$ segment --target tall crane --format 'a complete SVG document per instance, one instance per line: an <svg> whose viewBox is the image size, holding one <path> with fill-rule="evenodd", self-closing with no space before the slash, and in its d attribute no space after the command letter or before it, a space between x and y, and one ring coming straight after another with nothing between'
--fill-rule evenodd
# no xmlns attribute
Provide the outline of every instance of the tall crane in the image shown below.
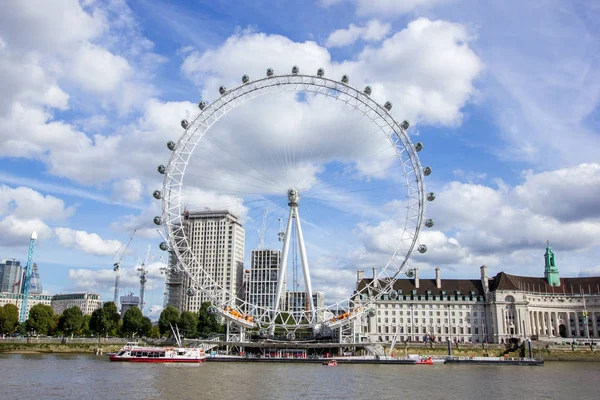
<svg viewBox="0 0 600 400"><path fill-rule="evenodd" d="M264 249L265 236L266 228L266 223L267 213L268 209L266 208L263 213L262 223L260 228L258 229L257 229L259 240L258 248L260 249Z"/></svg>
<svg viewBox="0 0 600 400"><path fill-rule="evenodd" d="M142 261L140 267L137 268L140 278L140 307L139 307L143 315L144 301L145 285L147 281L146 275L148 271L147 272L146 266L149 262L149 259L151 247L149 244L144 261Z"/></svg>
<svg viewBox="0 0 600 400"><path fill-rule="evenodd" d="M23 289L22 300L20 312L20 317L19 321L22 323L25 322L28 313L27 308L28 299L31 279L33 267L33 258L37 237L37 233L34 231L31 236L30 241L28 255L28 259L23 276L24 274Z"/></svg>
<svg viewBox="0 0 600 400"><path fill-rule="evenodd" d="M134 229L134 230L126 244L117 250L117 252L115 255L115 262L113 265L113 269L116 273L115 278L114 297L114 301L115 305L119 310L119 293L120 271L120 265L123 258L137 230L138 229Z"/></svg>

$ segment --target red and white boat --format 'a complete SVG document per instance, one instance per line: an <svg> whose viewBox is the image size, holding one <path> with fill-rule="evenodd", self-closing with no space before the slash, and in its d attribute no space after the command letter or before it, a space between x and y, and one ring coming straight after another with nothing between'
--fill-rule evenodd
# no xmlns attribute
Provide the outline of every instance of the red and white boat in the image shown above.
<svg viewBox="0 0 600 400"><path fill-rule="evenodd" d="M173 333L177 342L177 347L164 347L142 346L135 342L129 342L117 353L110 355L110 361L139 362L168 363L200 363L206 361L206 355L204 349L196 347L183 347L179 334L173 328Z"/></svg>

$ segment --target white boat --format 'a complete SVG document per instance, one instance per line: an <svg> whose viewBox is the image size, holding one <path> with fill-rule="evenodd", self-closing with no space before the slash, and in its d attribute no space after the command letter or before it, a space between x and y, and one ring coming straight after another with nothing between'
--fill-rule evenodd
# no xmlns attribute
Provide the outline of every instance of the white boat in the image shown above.
<svg viewBox="0 0 600 400"><path fill-rule="evenodd" d="M173 333L177 342L177 347L164 347L144 346L134 342L129 342L118 352L109 356L111 361L169 363L200 363L206 361L206 355L204 349L196 347L183 347L179 334L173 328Z"/></svg>
<svg viewBox="0 0 600 400"><path fill-rule="evenodd" d="M111 361L146 362L179 363L198 363L206 361L206 356L204 350L199 348L171 347L173 348L163 347L157 347L141 346L136 343L127 343L120 351L115 354L110 356Z"/></svg>

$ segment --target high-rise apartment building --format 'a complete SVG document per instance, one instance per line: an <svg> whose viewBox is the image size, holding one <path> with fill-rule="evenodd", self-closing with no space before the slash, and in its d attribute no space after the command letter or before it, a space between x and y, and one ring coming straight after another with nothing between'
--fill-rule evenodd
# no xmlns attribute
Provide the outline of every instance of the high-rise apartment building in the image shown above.
<svg viewBox="0 0 600 400"><path fill-rule="evenodd" d="M22 270L20 261L13 259L4 259L0 265L0 292L7 293L13 293L17 294L21 293L22 279Z"/></svg>
<svg viewBox="0 0 600 400"><path fill-rule="evenodd" d="M295 313L308 312L309 308L309 304L307 300L307 295L305 291L286 291L285 298L284 310L290 313ZM313 306L314 308L320 310L317 316L318 321L323 321L324 313L323 309L325 305L324 294L323 292L316 291L312 293Z"/></svg>
<svg viewBox="0 0 600 400"><path fill-rule="evenodd" d="M260 249L251 251L251 264L250 275L247 290L246 299L250 304L271 309L273 308L276 294L278 276L281 263L281 250L270 250Z"/></svg>
<svg viewBox="0 0 600 400"><path fill-rule="evenodd" d="M221 296L220 301L225 302L235 302L235 298L241 296L244 253L245 232L238 217L228 211L202 211L196 212L184 211L183 228L188 239L192 251L196 257L198 264L193 260L186 260L187 267L197 281L202 282L203 278L200 273L199 264L222 290L214 290L216 295ZM169 303L179 297L181 305L181 311L198 311L202 303L211 300L205 293L199 292L191 296L186 294L193 283L187 274L182 274L180 286L173 286L169 291Z"/></svg>

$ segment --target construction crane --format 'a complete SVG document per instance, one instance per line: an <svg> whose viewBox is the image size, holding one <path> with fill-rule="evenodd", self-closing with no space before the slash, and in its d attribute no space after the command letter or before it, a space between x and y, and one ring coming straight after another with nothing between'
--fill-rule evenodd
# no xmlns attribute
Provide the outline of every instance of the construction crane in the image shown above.
<svg viewBox="0 0 600 400"><path fill-rule="evenodd" d="M114 301L115 305L119 310L119 293L120 271L120 265L123 258L137 230L135 228L129 239L127 243L119 249L115 255L115 262L113 265L113 269L116 273L115 278L114 297Z"/></svg>
<svg viewBox="0 0 600 400"><path fill-rule="evenodd" d="M284 240L285 234L283 227L283 223L282 218L279 218L279 224L278 239L280 242Z"/></svg>
<svg viewBox="0 0 600 400"><path fill-rule="evenodd" d="M34 231L31 236L30 241L28 255L28 259L27 263L25 267L24 275L23 288L22 300L20 312L20 317L19 321L22 323L25 322L28 312L27 307L29 292L30 283L32 274L33 266L33 258L37 237L37 233Z"/></svg>
<svg viewBox="0 0 600 400"><path fill-rule="evenodd" d="M146 266L149 262L149 259L151 247L149 244L144 261L141 261L141 265L137 268L140 278L140 305L139 307L143 315L144 301L145 285L147 281L146 275L148 271L147 272Z"/></svg>
<svg viewBox="0 0 600 400"><path fill-rule="evenodd" d="M257 229L259 240L258 248L260 249L264 249L264 245L266 228L266 223L267 213L268 209L265 209L263 213L263 217L261 227L260 229Z"/></svg>

